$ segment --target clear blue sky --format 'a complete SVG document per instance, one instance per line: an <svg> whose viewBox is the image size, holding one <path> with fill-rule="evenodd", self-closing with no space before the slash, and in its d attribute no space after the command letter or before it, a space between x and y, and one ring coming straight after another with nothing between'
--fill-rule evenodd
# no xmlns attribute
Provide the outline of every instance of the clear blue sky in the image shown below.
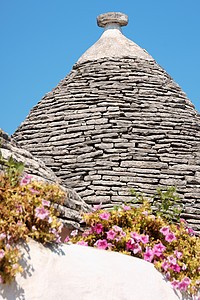
<svg viewBox="0 0 200 300"><path fill-rule="evenodd" d="M57 85L59 81L67 75L80 56L93 44L98 40L103 30L96 25L96 16L102 13L113 11L119 11L127 14L129 18L129 24L123 28L123 33L130 39L149 52L153 57L174 79L178 83L200 113L200 33L200 0L143 0L139 1L129 0L72 1L66 0L0 0L0 83L1 87L0 98L0 127L11 135L26 117L33 106L48 92Z"/></svg>

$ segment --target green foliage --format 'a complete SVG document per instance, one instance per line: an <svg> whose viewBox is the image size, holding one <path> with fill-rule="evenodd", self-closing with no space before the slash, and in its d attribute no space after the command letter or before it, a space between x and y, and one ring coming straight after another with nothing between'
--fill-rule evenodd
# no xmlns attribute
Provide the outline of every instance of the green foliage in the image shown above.
<svg viewBox="0 0 200 300"><path fill-rule="evenodd" d="M46 184L41 182L31 182L30 176L26 175L21 178L19 176L23 169L22 164L14 162L11 157L7 163L1 156L5 169L0 175L0 257L0 282L11 282L14 278L15 274L23 271L23 270L19 263L20 254L16 244L20 240L28 240L29 237L43 243L54 241L60 242L60 235L62 226L57 217L59 214L55 208L57 205L62 204L66 195L57 185Z"/></svg>
<svg viewBox="0 0 200 300"><path fill-rule="evenodd" d="M0 165L2 165L2 167L5 173L5 176L11 180L12 184L13 185L17 184L19 174L20 175L21 175L24 169L24 163L20 162L15 162L12 156L6 161L3 157L1 151L0 152Z"/></svg>
<svg viewBox="0 0 200 300"><path fill-rule="evenodd" d="M158 188L156 191L155 195L149 198L150 201L149 204L154 214L161 217L166 219L167 221L171 223L175 223L180 222L180 217L183 210L183 205L180 201L180 197L179 196L176 192L176 187L172 186L166 189L166 191L161 190L163 189ZM145 198L143 194L139 193L136 193L135 190L131 189L131 195L135 197L136 199L133 203L141 204L143 203Z"/></svg>

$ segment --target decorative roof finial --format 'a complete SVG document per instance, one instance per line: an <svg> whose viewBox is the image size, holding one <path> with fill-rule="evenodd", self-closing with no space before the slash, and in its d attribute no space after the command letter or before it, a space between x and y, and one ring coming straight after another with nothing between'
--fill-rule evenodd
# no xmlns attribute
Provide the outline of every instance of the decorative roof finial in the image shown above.
<svg viewBox="0 0 200 300"><path fill-rule="evenodd" d="M125 26L128 24L128 16L125 14L118 12L110 12L108 13L104 13L98 16L97 17L97 25L100 27L104 27L109 24L118 24L120 27Z"/></svg>

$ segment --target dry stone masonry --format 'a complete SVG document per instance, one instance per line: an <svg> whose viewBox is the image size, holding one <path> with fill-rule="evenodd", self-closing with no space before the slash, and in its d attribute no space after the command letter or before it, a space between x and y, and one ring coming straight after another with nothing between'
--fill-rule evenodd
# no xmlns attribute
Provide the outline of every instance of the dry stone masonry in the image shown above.
<svg viewBox="0 0 200 300"><path fill-rule="evenodd" d="M185 217L195 230L200 231L200 117L193 105L178 85L156 62L147 52L123 36L120 26L124 26L128 21L128 17L120 13L111 13L98 16L98 25L104 28L104 32L99 41L86 51L74 66L70 74L66 77L32 109L26 119L16 131L13 136L20 146L25 147L36 157L40 158L67 186L73 189L89 204L94 204L102 201L105 207L110 207L123 201L127 201L131 199L129 191L130 187L149 195L153 194L158 186L163 187L175 185L180 193L185 207Z"/></svg>
<svg viewBox="0 0 200 300"><path fill-rule="evenodd" d="M89 206L84 202L76 192L68 188L64 185L62 185L62 181L57 177L53 171L49 168L39 159L33 156L31 153L24 149L19 147L19 145L13 141L11 141L10 137L4 132L0 128L0 138L1 146L0 150L3 157L7 160L12 156L14 160L19 162L23 162L25 167L24 169L25 173L31 175L33 180L41 181L51 183L49 184L56 183L60 183L61 187L66 193L67 197L64 201L64 205L59 207L60 214L60 218L65 228L69 230L74 229L80 229L80 223L81 219L80 212L89 212L90 210ZM0 165L0 171L1 169L1 163Z"/></svg>

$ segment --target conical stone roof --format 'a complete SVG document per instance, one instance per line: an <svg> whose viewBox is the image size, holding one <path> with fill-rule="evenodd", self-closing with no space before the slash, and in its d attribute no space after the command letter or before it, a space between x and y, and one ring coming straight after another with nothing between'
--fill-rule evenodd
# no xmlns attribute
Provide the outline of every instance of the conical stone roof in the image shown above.
<svg viewBox="0 0 200 300"><path fill-rule="evenodd" d="M128 19L126 15L119 13L109 13L98 16L98 26L105 27L102 37L88 50L80 58L69 75L65 78L35 106L13 136L22 147L26 147L32 154L40 158L64 181L67 186L76 190L87 203L92 204L102 201L105 207L131 199L129 192L130 187L150 195L154 194L156 188L175 185L182 196L185 207L185 216L193 226L195 230L200 230L200 221L198 216L200 211L200 116L186 95L174 81L156 62L147 52L123 36L120 28L128 23Z"/></svg>

